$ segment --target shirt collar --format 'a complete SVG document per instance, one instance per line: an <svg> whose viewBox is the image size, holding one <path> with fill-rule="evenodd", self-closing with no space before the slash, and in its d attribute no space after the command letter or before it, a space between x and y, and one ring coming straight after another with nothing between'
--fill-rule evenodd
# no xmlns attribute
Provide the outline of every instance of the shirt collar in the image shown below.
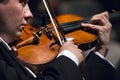
<svg viewBox="0 0 120 80"><path fill-rule="evenodd" d="M7 48L11 51L12 50L8 44L0 37L0 42L4 43L4 44L6 47Z"/></svg>

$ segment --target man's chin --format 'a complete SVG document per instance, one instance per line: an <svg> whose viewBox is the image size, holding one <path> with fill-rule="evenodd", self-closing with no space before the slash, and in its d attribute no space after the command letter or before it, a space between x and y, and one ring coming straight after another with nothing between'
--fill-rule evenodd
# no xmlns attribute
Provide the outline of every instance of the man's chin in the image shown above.
<svg viewBox="0 0 120 80"><path fill-rule="evenodd" d="M20 37L21 33L22 32L17 32L16 35L18 37Z"/></svg>
<svg viewBox="0 0 120 80"><path fill-rule="evenodd" d="M16 40L19 40L20 38L21 32L17 32L15 36L16 36Z"/></svg>

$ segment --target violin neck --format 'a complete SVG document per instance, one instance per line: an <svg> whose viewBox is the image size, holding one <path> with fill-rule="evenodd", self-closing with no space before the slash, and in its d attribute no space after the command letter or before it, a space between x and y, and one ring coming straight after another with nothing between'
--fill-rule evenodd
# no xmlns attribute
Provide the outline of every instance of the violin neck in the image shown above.
<svg viewBox="0 0 120 80"><path fill-rule="evenodd" d="M116 12L114 13L110 13L109 16L109 21L112 23L116 21L120 20L120 12Z"/></svg>
<svg viewBox="0 0 120 80"><path fill-rule="evenodd" d="M81 24L82 23L88 23L91 18L92 17L89 17L82 20L79 20L65 23L60 25L62 27L63 31L65 34L78 30L84 30L90 33L96 34L96 31L88 29L87 30L82 27ZM120 13L118 12L114 13L110 13L109 16L109 20L111 23L115 23L113 22L120 20Z"/></svg>
<svg viewBox="0 0 120 80"><path fill-rule="evenodd" d="M98 34L97 33L95 30L83 28L81 25L81 23L88 23L91 18L92 17L89 17L83 20L79 20L66 23L59 25L62 27L64 34L67 34L74 31L81 30L94 34Z"/></svg>

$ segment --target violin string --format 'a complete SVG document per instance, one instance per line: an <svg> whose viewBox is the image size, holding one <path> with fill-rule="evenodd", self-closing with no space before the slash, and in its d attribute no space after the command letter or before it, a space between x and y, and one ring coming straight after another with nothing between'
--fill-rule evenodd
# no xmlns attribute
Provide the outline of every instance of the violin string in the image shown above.
<svg viewBox="0 0 120 80"><path fill-rule="evenodd" d="M43 0L43 2L47 11L49 16L54 28L59 40L61 45L62 45L62 40L58 31L53 19L51 14L48 8L47 4L45 0Z"/></svg>

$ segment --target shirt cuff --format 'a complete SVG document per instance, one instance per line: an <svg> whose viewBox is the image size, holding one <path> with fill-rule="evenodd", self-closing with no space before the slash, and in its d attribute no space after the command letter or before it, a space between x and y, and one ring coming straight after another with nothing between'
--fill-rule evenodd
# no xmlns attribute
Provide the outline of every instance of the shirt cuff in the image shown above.
<svg viewBox="0 0 120 80"><path fill-rule="evenodd" d="M96 51L95 54L101 58L102 59L106 61L111 65L114 67L115 67L110 61L101 54L100 53Z"/></svg>
<svg viewBox="0 0 120 80"><path fill-rule="evenodd" d="M62 55L67 57L73 61L78 67L79 65L79 61L77 57L71 52L67 50L64 50L60 52L57 57L63 56Z"/></svg>
<svg viewBox="0 0 120 80"><path fill-rule="evenodd" d="M96 51L95 54L100 57L100 58L105 59L105 57L103 55Z"/></svg>

